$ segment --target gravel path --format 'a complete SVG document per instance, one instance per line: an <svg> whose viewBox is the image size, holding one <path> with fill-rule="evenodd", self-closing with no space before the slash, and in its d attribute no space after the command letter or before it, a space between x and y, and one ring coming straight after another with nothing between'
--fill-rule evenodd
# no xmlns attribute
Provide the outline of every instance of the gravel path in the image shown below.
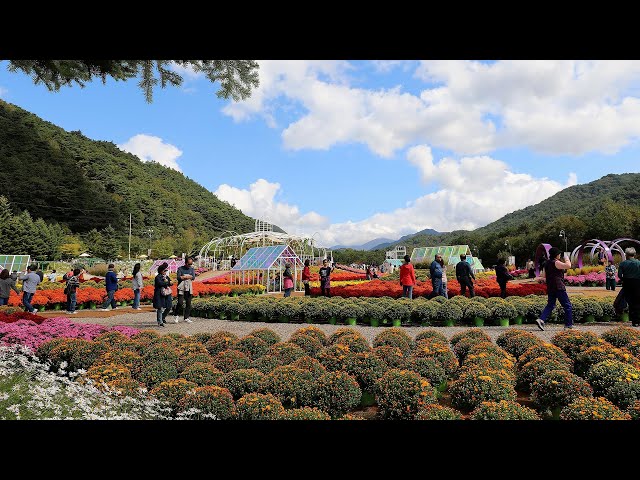
<svg viewBox="0 0 640 480"><path fill-rule="evenodd" d="M153 329L164 334L174 332L189 335L199 332L213 332L221 330L227 330L239 336L243 336L258 328L268 328L278 333L283 340L287 340L294 331L307 325L298 323L291 324L233 321L192 317L193 324L184 323L181 316L178 325L173 322L173 316L167 317L167 325L163 328L157 327L155 312L144 311L135 313L121 313L117 315L106 317L82 317L81 313L70 317L74 322L83 323L97 323L108 326L123 325L143 329ZM536 325L527 325L507 327L487 326L481 328L494 340L503 332L509 328L516 328L530 331L546 341L550 341L554 334L563 330L563 326L556 324L548 326L544 332L539 330ZM619 325L631 325L627 323L600 323L585 325L576 325L576 331L591 331L598 334ZM383 332L385 327L371 327L358 325L353 328L361 332L370 343L378 333ZM471 327L430 327L439 330L449 338L453 335ZM345 325L337 325L319 324L318 326L328 335ZM412 338L429 327L405 327L405 330Z"/></svg>

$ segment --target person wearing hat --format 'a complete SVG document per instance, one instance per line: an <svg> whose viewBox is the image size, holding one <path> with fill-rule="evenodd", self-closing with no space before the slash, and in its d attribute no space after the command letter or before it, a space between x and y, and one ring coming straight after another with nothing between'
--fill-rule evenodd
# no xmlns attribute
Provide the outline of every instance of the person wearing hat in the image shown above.
<svg viewBox="0 0 640 480"><path fill-rule="evenodd" d="M561 251L556 247L552 247L549 251L549 260L545 262L544 269L540 275L546 279L548 301L540 317L536 321L539 329L544 330L545 321L552 313L557 300L559 301L564 310L565 318L565 329L573 329L572 306L568 296L564 282L564 271L571 268L571 262L565 254L564 260L560 260Z"/></svg>
<svg viewBox="0 0 640 480"><path fill-rule="evenodd" d="M172 283L168 275L168 263L164 262L158 268L157 274L154 281L154 289L153 306L156 310L158 326L163 327L166 323L166 319L172 307L172 292L171 287Z"/></svg>

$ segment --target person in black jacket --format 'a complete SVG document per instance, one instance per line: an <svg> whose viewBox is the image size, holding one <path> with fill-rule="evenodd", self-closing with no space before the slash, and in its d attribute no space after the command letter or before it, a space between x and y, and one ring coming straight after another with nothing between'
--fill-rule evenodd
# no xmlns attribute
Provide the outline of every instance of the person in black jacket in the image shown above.
<svg viewBox="0 0 640 480"><path fill-rule="evenodd" d="M172 306L172 301L171 288L172 283L168 275L168 264L165 262L158 267L158 272L154 281L154 288L153 307L156 309L158 326L163 327L166 323L166 318Z"/></svg>
<svg viewBox="0 0 640 480"><path fill-rule="evenodd" d="M474 289L473 280L475 280L475 276L470 265L466 260L466 256L467 255L464 254L460 255L460 261L456 265L456 277L460 285L460 291L462 296L465 296L467 286L469 290L470 298L472 298L475 296Z"/></svg>
<svg viewBox="0 0 640 480"><path fill-rule="evenodd" d="M496 268L496 280L500 287L501 291L501 298L506 298L507 294L506 291L506 287L507 281L514 278L508 271L507 267L505 265L505 258L499 258Z"/></svg>

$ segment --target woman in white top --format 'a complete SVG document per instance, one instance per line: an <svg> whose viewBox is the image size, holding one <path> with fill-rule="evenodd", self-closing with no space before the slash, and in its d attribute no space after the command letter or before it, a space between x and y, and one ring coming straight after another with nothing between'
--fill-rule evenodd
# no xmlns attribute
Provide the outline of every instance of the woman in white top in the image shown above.
<svg viewBox="0 0 640 480"><path fill-rule="evenodd" d="M133 273L132 288L134 292L134 299L132 308L135 310L141 310L140 306L140 302L141 290L143 287L143 279L142 275L140 271L141 265L139 262L134 265Z"/></svg>

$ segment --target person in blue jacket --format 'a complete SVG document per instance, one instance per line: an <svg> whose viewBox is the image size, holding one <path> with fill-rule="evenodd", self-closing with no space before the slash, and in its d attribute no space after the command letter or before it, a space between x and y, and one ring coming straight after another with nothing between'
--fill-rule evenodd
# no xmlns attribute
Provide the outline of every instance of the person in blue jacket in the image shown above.
<svg viewBox="0 0 640 480"><path fill-rule="evenodd" d="M114 298L115 293L118 289L118 279L116 274L114 270L114 264L108 264L108 271L105 277L105 286L107 293L107 297L104 302L102 306L102 311L108 311L108 305L111 304L112 310L115 310L117 304Z"/></svg>
<svg viewBox="0 0 640 480"><path fill-rule="evenodd" d="M430 266L430 273L433 291L429 294L428 298L430 299L440 295L444 296L444 293L442 283L442 267L441 263L443 259L441 255L437 254L434 260Z"/></svg>

